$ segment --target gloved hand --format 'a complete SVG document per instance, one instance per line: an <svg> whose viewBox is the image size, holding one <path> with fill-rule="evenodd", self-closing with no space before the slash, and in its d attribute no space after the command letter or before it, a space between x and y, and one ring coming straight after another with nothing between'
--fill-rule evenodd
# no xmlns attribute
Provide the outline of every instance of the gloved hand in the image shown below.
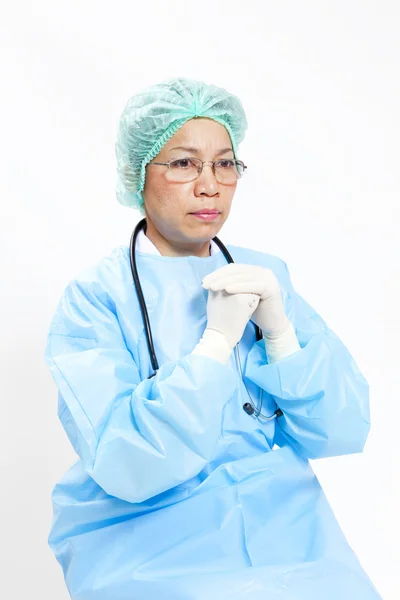
<svg viewBox="0 0 400 600"><path fill-rule="evenodd" d="M269 334L277 333L288 326L288 319L285 313L281 297L280 288L278 281L272 270L254 265L232 263L218 269L204 278L202 283L204 288L215 292L223 290L231 294L246 293L251 293L256 294L261 298L257 308L253 314L251 320L262 329L264 333Z"/></svg>
<svg viewBox="0 0 400 600"><path fill-rule="evenodd" d="M294 353L300 348L293 325L286 316L281 296L279 283L272 270L255 265L231 263L206 276L203 281L203 287L212 291L225 291L232 294L245 293L254 293L260 296L259 305L252 315L251 320L262 329L267 354L269 362L274 362Z"/></svg>
<svg viewBox="0 0 400 600"><path fill-rule="evenodd" d="M194 354L203 354L220 361L220 362L226 365L234 346L238 343L242 336L247 323L257 306L260 300L258 295L250 293L244 293L230 294L223 290L221 291L209 291L207 306L207 326L202 338L192 352Z"/></svg>

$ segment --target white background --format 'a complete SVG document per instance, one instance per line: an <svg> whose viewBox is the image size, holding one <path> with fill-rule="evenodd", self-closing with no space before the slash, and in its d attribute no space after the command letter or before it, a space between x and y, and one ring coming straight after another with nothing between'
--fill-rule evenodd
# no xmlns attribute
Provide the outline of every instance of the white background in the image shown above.
<svg viewBox="0 0 400 600"><path fill-rule="evenodd" d="M0 102L1 168L1 403L0 436L2 530L0 596L10 599L67 599L61 571L46 543L51 521L51 488L76 458L57 418L56 388L42 359L48 326L63 288L79 271L128 240L139 214L116 204L114 144L119 116L129 96L170 76L188 76L224 87L241 97L250 125L239 155L250 167L240 183L229 220L219 235L223 241L280 255L289 266L294 285L346 344L371 386L372 429L363 454L317 461L312 463L349 542L385 600L400 598L399 370L399 189L400 99L399 4L394 0L198 2L68 0L11 3L2 17L2 69Z"/></svg>

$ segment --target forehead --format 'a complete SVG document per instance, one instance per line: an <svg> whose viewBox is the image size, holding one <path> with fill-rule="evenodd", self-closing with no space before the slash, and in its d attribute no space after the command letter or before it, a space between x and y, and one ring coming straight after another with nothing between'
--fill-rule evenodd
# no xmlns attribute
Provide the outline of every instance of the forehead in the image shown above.
<svg viewBox="0 0 400 600"><path fill-rule="evenodd" d="M208 118L193 118L186 122L168 141L165 145L165 149L171 149L177 146L186 146L188 145L199 148L200 150L232 147L230 137L226 128L218 122Z"/></svg>

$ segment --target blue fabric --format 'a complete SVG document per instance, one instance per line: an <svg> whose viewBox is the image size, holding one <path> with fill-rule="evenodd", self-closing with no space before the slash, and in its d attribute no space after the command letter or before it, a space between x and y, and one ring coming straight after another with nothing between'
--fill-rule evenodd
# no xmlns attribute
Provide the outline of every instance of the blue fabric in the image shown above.
<svg viewBox="0 0 400 600"><path fill-rule="evenodd" d="M45 358L59 390L59 417L79 458L53 491L54 518L49 543L63 569L69 591L73 600L240 600L355 600L375 600L380 598L343 535L308 459L362 452L369 430L368 385L345 346L311 307L293 289L285 262L277 257L234 246L227 246L235 261L271 268L278 278L287 315L295 327L301 349L280 362L268 364L262 339L256 343L254 325L249 322L239 346L244 378L254 402L263 388L263 412L270 415L279 406L284 415L266 424L247 415L241 407L248 398L236 366L234 352L228 365L191 353L205 329L207 293L201 286L202 277L227 263L221 252L208 257L167 257L137 252L137 262L160 368L156 376L147 380L152 370L139 306L131 276L128 247L122 246L71 281L62 296L49 331Z"/></svg>

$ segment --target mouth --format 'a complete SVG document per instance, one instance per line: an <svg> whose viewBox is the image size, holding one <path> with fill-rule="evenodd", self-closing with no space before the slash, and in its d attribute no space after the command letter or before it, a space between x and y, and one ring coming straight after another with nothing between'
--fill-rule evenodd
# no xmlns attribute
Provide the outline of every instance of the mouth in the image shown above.
<svg viewBox="0 0 400 600"><path fill-rule="evenodd" d="M217 219L221 213L216 209L203 209L201 210L193 213L189 213L194 217L203 221L212 221Z"/></svg>
<svg viewBox="0 0 400 600"><path fill-rule="evenodd" d="M219 213L221 212L216 209L204 209L200 210L189 214L200 215L204 215L217 214L221 214Z"/></svg>

